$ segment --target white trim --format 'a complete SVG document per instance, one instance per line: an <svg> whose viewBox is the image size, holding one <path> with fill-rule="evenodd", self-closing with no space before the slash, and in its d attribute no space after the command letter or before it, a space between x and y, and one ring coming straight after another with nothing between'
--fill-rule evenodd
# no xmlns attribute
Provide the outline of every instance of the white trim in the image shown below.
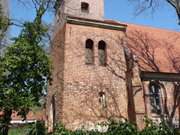
<svg viewBox="0 0 180 135"><path fill-rule="evenodd" d="M38 120L23 120L25 121L21 120L13 120L9 123L14 124L25 124L30 123L34 123Z"/></svg>

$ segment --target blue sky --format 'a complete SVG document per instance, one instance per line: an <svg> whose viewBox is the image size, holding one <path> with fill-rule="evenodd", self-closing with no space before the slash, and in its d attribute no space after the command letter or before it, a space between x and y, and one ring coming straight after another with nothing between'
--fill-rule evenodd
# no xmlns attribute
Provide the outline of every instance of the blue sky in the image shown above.
<svg viewBox="0 0 180 135"><path fill-rule="evenodd" d="M161 7L158 8L156 12L152 14L151 12L146 12L137 16L135 16L135 3L133 2L129 2L130 0L105 0L105 17L124 22L138 24L151 26L161 28L174 30L178 31L180 30L180 26L177 23L177 17L174 9L169 5L165 2L163 3ZM161 1L163 0L158 0ZM132 1L134 0L131 0Z"/></svg>
<svg viewBox="0 0 180 135"><path fill-rule="evenodd" d="M180 31L180 27L177 23L177 18L174 9L167 4L163 4L163 6L159 7L155 13L151 14L150 12L146 12L137 16L134 15L135 7L134 3L132 3L127 0L105 0L105 18L110 19L117 20L123 22L131 23L136 24L151 26L159 28L169 29L171 30ZM16 19L21 21L25 21L32 20L34 16L33 6L27 6L27 7L23 5L18 3L17 0L9 0L10 14L11 18ZM12 27L14 28L11 28L11 36L17 36L20 30L20 29L16 27ZM49 23L53 20L52 15L53 14L49 14L44 17L45 21ZM30 0L24 0L27 4Z"/></svg>

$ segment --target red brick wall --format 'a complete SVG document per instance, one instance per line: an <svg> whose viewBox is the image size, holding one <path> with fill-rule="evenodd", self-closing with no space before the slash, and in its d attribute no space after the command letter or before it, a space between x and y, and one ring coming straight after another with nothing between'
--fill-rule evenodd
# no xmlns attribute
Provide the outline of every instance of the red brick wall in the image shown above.
<svg viewBox="0 0 180 135"><path fill-rule="evenodd" d="M92 125L96 123L101 122L110 118L128 118L128 111L127 104L128 106L126 83L127 80L125 76L126 70L126 64L123 47L122 47L124 35L122 31L111 30L80 25L66 24L63 29L60 29L57 33L54 38L54 44L52 48L52 83L49 87L49 91L47 99L47 116L48 114L49 108L52 95L55 95L55 108L56 114L55 116L56 122L62 122L67 128L72 129L76 129L86 125ZM143 126L143 118L146 114L152 119L152 115L150 112L149 100L146 96L148 90L148 86L146 82L142 83L139 74L139 69L137 64L135 64L133 70L132 80L133 94L133 98L135 106L135 114L131 114L136 116L136 122L141 129ZM95 60L93 65L85 65L85 43L87 39L92 39L94 42L94 56ZM99 66L98 59L98 42L103 39L107 45L107 67ZM106 101L107 107L103 108L99 101L99 94L100 90L104 92L106 96ZM168 90L168 105L170 109L173 102L172 93ZM167 88L171 85L165 85Z"/></svg>
<svg viewBox="0 0 180 135"><path fill-rule="evenodd" d="M52 84L49 89L49 97L55 92L57 96L56 97L57 102L56 111L58 119L63 122L66 126L71 129L75 129L87 124L91 123L97 123L112 117L117 118L127 118L127 97L125 77L126 65L124 55L124 51L122 45L122 38L124 37L124 33L120 31L110 30L92 27L81 26L79 25L66 24L64 29L65 29L65 35L64 35L64 30L61 30L55 37L55 43L52 50L53 65ZM92 39L94 42L94 53L95 61L93 65L85 65L85 41L88 39ZM98 42L103 39L107 45L107 62L109 66L104 67L98 65ZM107 107L103 109L99 101L99 92L102 91L106 93L106 97Z"/></svg>

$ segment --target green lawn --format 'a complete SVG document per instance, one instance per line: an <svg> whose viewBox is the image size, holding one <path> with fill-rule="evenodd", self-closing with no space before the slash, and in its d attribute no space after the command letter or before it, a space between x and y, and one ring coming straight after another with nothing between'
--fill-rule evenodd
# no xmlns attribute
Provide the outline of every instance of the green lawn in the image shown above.
<svg viewBox="0 0 180 135"><path fill-rule="evenodd" d="M11 128L9 132L9 135L26 135L29 130L29 126L25 126L23 127Z"/></svg>

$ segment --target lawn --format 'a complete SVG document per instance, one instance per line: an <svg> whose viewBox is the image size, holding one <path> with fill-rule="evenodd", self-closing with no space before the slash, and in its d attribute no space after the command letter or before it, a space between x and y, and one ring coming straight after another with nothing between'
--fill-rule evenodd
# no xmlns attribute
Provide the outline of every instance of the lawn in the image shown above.
<svg viewBox="0 0 180 135"><path fill-rule="evenodd" d="M28 132L30 128L29 126L25 126L21 127L11 128L9 132L9 135L26 135Z"/></svg>

